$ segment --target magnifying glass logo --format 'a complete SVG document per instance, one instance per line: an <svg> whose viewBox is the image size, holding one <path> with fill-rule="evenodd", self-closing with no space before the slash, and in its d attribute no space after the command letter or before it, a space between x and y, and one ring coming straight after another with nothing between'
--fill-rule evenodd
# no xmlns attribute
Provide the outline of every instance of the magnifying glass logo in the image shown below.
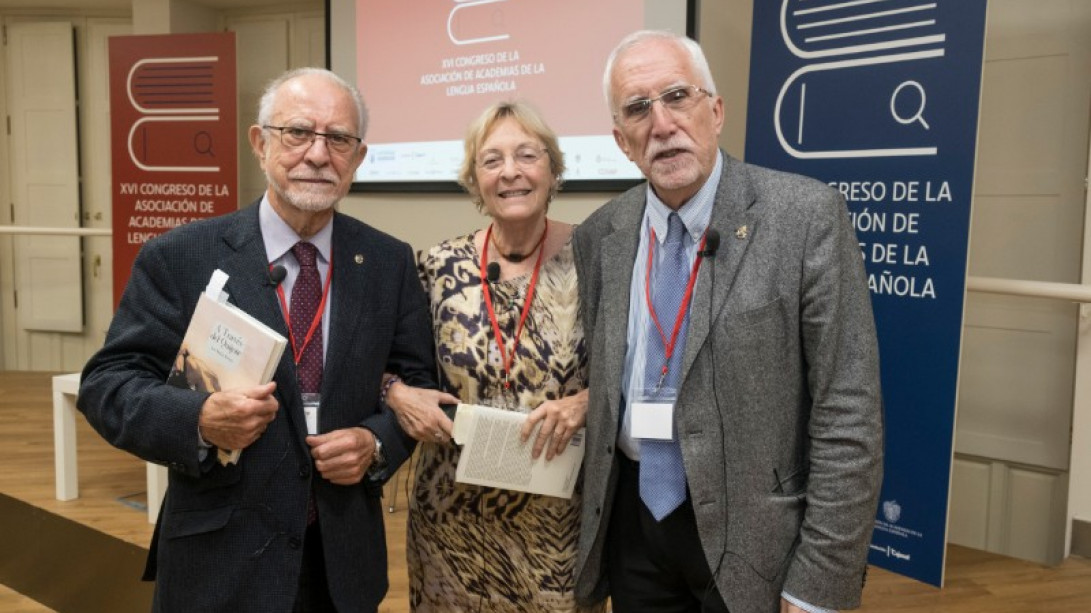
<svg viewBox="0 0 1091 613"><path fill-rule="evenodd" d="M919 121L927 131L931 128L923 117L923 113L926 105L926 94L922 85L915 81L910 80L902 83L893 91L890 101L890 108L891 114L896 121L904 126ZM898 114L896 104L896 100L900 92L908 86L916 89L919 93L919 105L915 113L906 118Z"/></svg>
<svg viewBox="0 0 1091 613"><path fill-rule="evenodd" d="M215 157L215 156L212 150L212 138L209 132L202 130L195 134L193 143L195 151L200 155L207 155L210 157Z"/></svg>

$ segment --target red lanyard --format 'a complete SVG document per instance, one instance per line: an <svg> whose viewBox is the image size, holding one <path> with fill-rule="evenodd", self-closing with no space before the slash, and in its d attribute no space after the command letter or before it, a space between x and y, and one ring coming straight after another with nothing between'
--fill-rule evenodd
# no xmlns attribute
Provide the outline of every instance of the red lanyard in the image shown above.
<svg viewBox="0 0 1091 613"><path fill-rule="evenodd" d="M661 386L668 372L669 365L694 289L699 268L703 259L700 255L695 259L683 298L676 316L674 326L669 341L657 316L651 297L651 275L654 253L654 248L657 243L655 229L651 228L651 239L648 245L648 256L645 279L645 291L646 303L651 317L659 333L665 349L665 359L657 387ZM704 251L706 237L703 235L699 249L699 253Z"/></svg>
<svg viewBox="0 0 1091 613"><path fill-rule="evenodd" d="M322 297L310 326L301 346L297 342L291 324L291 315L284 294L283 285L278 284L277 291L287 325L295 363L298 366L305 350L312 339L314 333L321 321L330 289L333 265L331 257ZM273 265L269 264L271 270Z"/></svg>
<svg viewBox="0 0 1091 613"><path fill-rule="evenodd" d="M487 229L482 252L480 271L485 303L495 337L501 356L504 375L504 389L510 388L510 371L520 339L523 327L529 313L539 275L545 249L544 237L548 230L548 219L546 225L543 231L543 238L527 292L521 315L516 330L511 353L506 353L506 348L493 306L489 288L489 283L485 282L488 259L488 249L491 238L492 224Z"/></svg>

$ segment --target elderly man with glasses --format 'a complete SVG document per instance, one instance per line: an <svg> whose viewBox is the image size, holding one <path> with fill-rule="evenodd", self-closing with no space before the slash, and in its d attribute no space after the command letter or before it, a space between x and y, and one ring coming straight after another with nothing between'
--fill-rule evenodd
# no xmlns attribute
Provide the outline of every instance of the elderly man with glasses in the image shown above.
<svg viewBox="0 0 1091 613"><path fill-rule="evenodd" d="M170 466L169 485L152 544L146 578L156 580L154 611L305 611L374 612L388 589L386 549L380 494L382 484L409 455L414 444L380 402L382 374L389 371L416 386L434 387L435 363L429 316L410 246L336 211L365 155L366 109L357 90L329 71L302 68L278 77L263 94L256 124L248 131L252 148L268 180L268 189L257 202L235 213L182 226L147 243L141 250L103 347L86 365L77 404L92 425L111 443L146 460ZM198 298L216 268L229 274L225 289L234 305L291 339L271 383L239 389L191 390L165 383ZM235 463L218 461L218 450L243 450Z"/></svg>
<svg viewBox="0 0 1091 613"><path fill-rule="evenodd" d="M589 341L590 385L577 596L588 603L610 596L614 613L822 611L858 607L882 471L882 415L876 334L861 257L842 197L819 181L744 164L717 148L725 114L701 48L692 40L667 33L643 31L626 37L609 57L603 82L619 148L640 168L648 181L612 200L579 225L574 236L583 321Z"/></svg>

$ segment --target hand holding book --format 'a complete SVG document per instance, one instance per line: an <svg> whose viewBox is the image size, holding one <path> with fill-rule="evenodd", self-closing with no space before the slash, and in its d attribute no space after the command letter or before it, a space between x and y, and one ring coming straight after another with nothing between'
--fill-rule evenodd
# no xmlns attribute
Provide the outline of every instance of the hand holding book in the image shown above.
<svg viewBox="0 0 1091 613"><path fill-rule="evenodd" d="M219 450L241 450L254 443L264 432L269 423L276 417L278 403L273 393L276 387L275 381L262 385L215 392L210 395L202 407L199 423L200 432L203 438Z"/></svg>
<svg viewBox="0 0 1091 613"><path fill-rule="evenodd" d="M222 290L228 278L221 270L215 270L204 293L199 298L174 364L167 380L168 384L187 389L212 392L201 409L200 432L205 441L217 447L219 461L224 465L237 462L241 449L253 443L276 414L277 400L272 396L275 385L270 382L287 342L285 337L230 303Z"/></svg>

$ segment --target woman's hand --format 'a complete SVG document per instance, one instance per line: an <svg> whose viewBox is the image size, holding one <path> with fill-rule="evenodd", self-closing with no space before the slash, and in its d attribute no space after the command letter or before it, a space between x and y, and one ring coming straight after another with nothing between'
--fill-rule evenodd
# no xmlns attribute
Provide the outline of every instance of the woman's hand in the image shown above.
<svg viewBox="0 0 1091 613"><path fill-rule="evenodd" d="M397 381L387 389L386 404L393 410L402 429L413 438L421 442L444 442L450 438L454 423L446 415L440 406L442 404L459 404L459 398L445 392L408 386L403 382Z"/></svg>
<svg viewBox="0 0 1091 613"><path fill-rule="evenodd" d="M588 404L588 390L584 389L576 394L560 399L543 402L529 414L521 429L521 441L528 440L537 425L541 422L532 451L532 457L537 459L545 449L547 461L560 454L566 449L572 437L585 424Z"/></svg>

